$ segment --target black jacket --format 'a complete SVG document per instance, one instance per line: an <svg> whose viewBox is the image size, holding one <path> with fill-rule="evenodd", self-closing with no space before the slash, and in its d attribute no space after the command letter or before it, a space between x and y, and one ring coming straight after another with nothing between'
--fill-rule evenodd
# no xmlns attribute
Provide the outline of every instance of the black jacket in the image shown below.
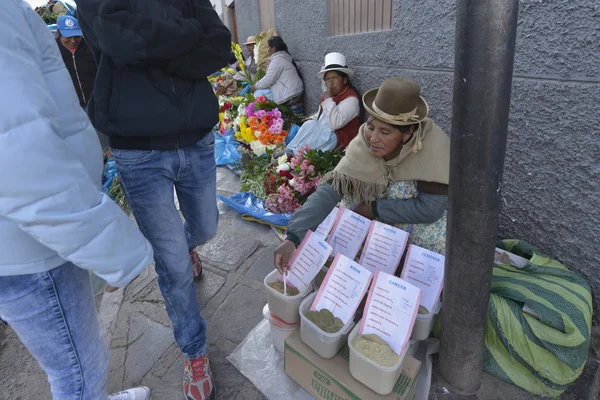
<svg viewBox="0 0 600 400"><path fill-rule="evenodd" d="M209 133L218 121L218 102L207 79L209 75L227 64L231 51L231 34L221 21L208 0L78 0L78 18L89 45L96 53L99 63L93 96L88 107L89 115L96 129L109 135L111 146L120 149L146 149L163 150L185 147L193 144Z"/></svg>
<svg viewBox="0 0 600 400"><path fill-rule="evenodd" d="M95 60L92 52L83 39L82 39L74 54L62 44L60 39L56 39L59 49L66 67L71 77L82 108L87 104L92 94L97 69Z"/></svg>

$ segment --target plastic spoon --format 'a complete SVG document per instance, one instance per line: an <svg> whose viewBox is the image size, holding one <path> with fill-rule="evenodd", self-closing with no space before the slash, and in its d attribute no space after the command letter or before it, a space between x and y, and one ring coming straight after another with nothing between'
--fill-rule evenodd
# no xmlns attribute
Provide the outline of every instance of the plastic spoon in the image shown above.
<svg viewBox="0 0 600 400"><path fill-rule="evenodd" d="M284 290L284 296L287 296L287 277L286 279L287 272L284 272L283 276Z"/></svg>

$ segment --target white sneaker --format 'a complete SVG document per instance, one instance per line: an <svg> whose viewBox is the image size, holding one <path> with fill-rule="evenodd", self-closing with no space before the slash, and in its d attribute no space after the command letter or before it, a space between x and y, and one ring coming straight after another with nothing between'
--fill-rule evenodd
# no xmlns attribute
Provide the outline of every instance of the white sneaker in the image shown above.
<svg viewBox="0 0 600 400"><path fill-rule="evenodd" d="M108 400L151 400L151 389L145 386L133 388L117 393L108 396Z"/></svg>

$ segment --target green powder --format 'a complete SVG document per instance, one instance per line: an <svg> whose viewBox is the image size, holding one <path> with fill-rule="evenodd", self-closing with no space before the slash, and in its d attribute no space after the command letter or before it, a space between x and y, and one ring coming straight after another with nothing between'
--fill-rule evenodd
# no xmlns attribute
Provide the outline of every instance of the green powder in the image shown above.
<svg viewBox="0 0 600 400"><path fill-rule="evenodd" d="M419 314L429 314L429 311L423 306L419 306L418 313Z"/></svg>
<svg viewBox="0 0 600 400"><path fill-rule="evenodd" d="M359 353L377 364L386 367L392 367L398 364L400 360L400 356L395 353L388 344L387 342L377 335L373 334L366 335L357 335L352 341L353 348Z"/></svg>
<svg viewBox="0 0 600 400"><path fill-rule="evenodd" d="M308 311L304 313L305 317L316 325L322 330L327 333L336 333L340 331L344 326L343 322L340 318L334 317L330 310L323 309L317 312L313 311Z"/></svg>
<svg viewBox="0 0 600 400"><path fill-rule="evenodd" d="M284 294L284 283L278 280L273 282L267 283L268 286L282 294ZM298 289L289 285L287 287L287 296L295 296L299 294L300 293Z"/></svg>

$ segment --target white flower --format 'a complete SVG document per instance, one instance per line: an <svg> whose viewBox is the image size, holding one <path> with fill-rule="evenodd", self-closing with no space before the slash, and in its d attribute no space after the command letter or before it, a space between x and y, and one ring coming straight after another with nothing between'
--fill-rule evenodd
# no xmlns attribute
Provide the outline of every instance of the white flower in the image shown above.
<svg viewBox="0 0 600 400"><path fill-rule="evenodd" d="M280 164L276 169L277 172L285 171L289 171L291 170L291 166L288 164Z"/></svg>
<svg viewBox="0 0 600 400"><path fill-rule="evenodd" d="M287 154L285 154L283 155L277 159L278 163L280 166L287 163L288 162L288 158Z"/></svg>
<svg viewBox="0 0 600 400"><path fill-rule="evenodd" d="M295 181L295 179L292 179L288 181L288 184L292 187L294 187Z"/></svg>
<svg viewBox="0 0 600 400"><path fill-rule="evenodd" d="M250 146L255 155L260 156L266 153L267 146L263 145L259 140L255 140L250 143Z"/></svg>

